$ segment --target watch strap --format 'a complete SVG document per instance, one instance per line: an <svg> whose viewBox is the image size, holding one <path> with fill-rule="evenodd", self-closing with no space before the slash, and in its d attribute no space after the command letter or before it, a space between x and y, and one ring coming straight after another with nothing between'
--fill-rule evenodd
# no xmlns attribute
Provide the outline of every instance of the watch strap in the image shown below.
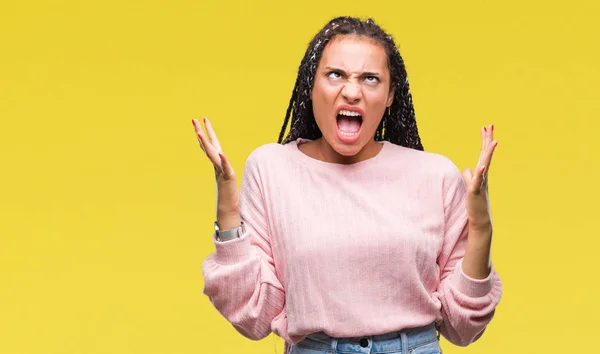
<svg viewBox="0 0 600 354"><path fill-rule="evenodd" d="M243 230L244 223L242 222L240 226L236 228L228 230L220 230L216 222L215 223L215 228L216 236L217 240L223 242L233 240L233 239L241 237Z"/></svg>

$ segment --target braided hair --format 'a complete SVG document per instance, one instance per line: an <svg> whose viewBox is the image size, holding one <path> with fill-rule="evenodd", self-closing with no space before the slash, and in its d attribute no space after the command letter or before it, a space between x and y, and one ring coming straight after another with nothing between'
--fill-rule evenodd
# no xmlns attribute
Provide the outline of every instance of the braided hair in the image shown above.
<svg viewBox="0 0 600 354"><path fill-rule="evenodd" d="M298 75L292 93L282 128L277 142L285 144L300 138L314 140L320 138L322 134L316 123L313 112L310 96L314 81L317 67L326 45L338 36L349 35L354 35L368 38L375 41L384 47L387 54L387 61L391 79L390 89L395 88L392 104L386 111L375 133L375 141L385 140L395 144L419 150L423 150L416 123L415 114L404 62L391 35L386 34L371 18L364 21L357 18L343 16L335 18L328 22L311 41L298 69ZM291 117L290 130L284 141L283 138Z"/></svg>

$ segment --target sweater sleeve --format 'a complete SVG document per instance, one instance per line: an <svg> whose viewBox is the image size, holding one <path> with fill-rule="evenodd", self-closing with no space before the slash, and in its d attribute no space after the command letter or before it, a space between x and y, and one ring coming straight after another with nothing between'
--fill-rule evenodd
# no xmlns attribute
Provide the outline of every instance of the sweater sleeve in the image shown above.
<svg viewBox="0 0 600 354"><path fill-rule="evenodd" d="M246 162L240 192L240 215L246 226L244 234L240 238L222 242L216 241L214 233L213 238L216 251L205 259L202 265L204 284L203 291L217 310L233 325L236 330L249 339L258 340L271 334L271 324L275 318L283 313L285 296L283 287L276 274L271 247L269 230L258 168L256 161L255 154L251 154Z"/></svg>
<svg viewBox="0 0 600 354"><path fill-rule="evenodd" d="M449 341L455 345L466 346L480 338L494 315L495 309L500 299L502 291L502 285L500 279L492 265L488 278L482 279L474 279L466 275L462 269L462 261L466 251L468 228L468 221L466 209L466 185L458 168L453 163L451 172L444 177L444 216L445 230L444 239L441 251L438 257L438 263L440 270L440 282L436 295L441 302L442 320L439 326L440 333Z"/></svg>

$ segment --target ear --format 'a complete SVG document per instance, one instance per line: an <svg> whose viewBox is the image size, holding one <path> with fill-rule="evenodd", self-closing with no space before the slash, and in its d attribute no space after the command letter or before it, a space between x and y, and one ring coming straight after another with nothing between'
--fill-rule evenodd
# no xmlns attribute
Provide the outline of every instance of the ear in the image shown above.
<svg viewBox="0 0 600 354"><path fill-rule="evenodd" d="M388 95L387 101L386 103L386 107L390 107L393 102L394 98L395 91L395 87L392 87Z"/></svg>

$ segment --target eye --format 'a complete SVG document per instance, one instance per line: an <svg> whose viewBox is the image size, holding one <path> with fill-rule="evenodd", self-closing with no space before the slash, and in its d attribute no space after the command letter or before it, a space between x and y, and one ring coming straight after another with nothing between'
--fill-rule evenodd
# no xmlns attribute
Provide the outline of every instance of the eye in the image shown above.
<svg viewBox="0 0 600 354"><path fill-rule="evenodd" d="M342 76L340 72L336 71L330 71L327 75L329 78L336 79L341 77Z"/></svg>
<svg viewBox="0 0 600 354"><path fill-rule="evenodd" d="M379 78L376 76L366 76L365 79L366 82L371 83L377 83L379 82Z"/></svg>

